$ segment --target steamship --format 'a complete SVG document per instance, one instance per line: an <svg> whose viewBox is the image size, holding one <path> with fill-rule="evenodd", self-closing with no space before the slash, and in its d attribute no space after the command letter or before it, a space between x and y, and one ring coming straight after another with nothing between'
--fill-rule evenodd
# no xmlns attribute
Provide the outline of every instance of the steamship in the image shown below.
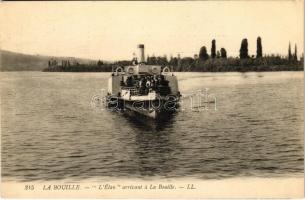
<svg viewBox="0 0 305 200"><path fill-rule="evenodd" d="M176 112L179 106L180 95L177 78L167 66L163 67L156 65L147 65L145 61L144 48L144 44L139 44L138 47L139 52L138 57L133 60L133 65L127 66L120 66L113 70L108 82L108 91L106 100L108 108L125 112L132 115L138 115L150 118L157 119L171 115Z"/></svg>

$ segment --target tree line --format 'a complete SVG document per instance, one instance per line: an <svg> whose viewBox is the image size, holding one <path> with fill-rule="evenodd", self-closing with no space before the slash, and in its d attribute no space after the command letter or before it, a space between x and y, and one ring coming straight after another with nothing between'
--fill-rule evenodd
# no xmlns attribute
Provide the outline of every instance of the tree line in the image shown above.
<svg viewBox="0 0 305 200"><path fill-rule="evenodd" d="M282 56L278 54L263 55L262 37L257 37L256 48L256 55L249 55L247 38L242 39L239 51L239 57L228 56L225 48L223 46L217 51L216 45L216 41L214 38L211 42L211 47L210 54L209 54L205 45L201 47L198 54L195 54L194 57L185 57L181 58L179 54L176 58L172 56L168 59L166 55L162 56L147 56L146 64L153 65L170 66L175 71L187 71L210 72L217 72L238 71L242 72L251 71L290 71L303 70L304 56L298 59L297 54L297 47L295 44L294 53L292 53L290 41L288 47L288 52L287 56ZM63 65L51 65L43 71L57 71L80 72L107 72L111 71L118 66L132 65L132 61L127 60L110 63L105 63L99 60L95 63L90 64L86 64ZM62 61L62 63L68 63L63 61Z"/></svg>

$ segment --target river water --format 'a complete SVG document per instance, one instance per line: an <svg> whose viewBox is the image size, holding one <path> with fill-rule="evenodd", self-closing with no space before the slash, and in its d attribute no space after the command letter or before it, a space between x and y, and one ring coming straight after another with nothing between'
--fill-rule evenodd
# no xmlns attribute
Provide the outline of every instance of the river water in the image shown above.
<svg viewBox="0 0 305 200"><path fill-rule="evenodd" d="M203 179L217 179L237 177L275 177L302 176L304 165L304 138L303 133L304 129L303 72L226 73L177 73L181 93L185 96L181 104L181 110L170 119L160 122L147 121L143 120L139 121L121 114L105 110L95 100L102 95L102 89L107 89L107 80L110 73L58 73L36 72L1 72L1 130L2 176L3 180L33 181L38 180L69 180L127 178L153 179L185 177ZM189 97L199 90L208 91L215 101L197 109L191 109L190 104L196 101Z"/></svg>

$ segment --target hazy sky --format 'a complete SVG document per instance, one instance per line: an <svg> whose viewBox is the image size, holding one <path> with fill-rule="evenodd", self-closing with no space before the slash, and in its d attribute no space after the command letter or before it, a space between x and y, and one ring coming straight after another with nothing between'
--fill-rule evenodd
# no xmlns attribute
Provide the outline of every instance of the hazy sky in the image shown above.
<svg viewBox="0 0 305 200"><path fill-rule="evenodd" d="M229 56L238 56L241 40L247 37L249 46L249 55L256 54L256 37L261 35L263 47L263 54L278 53L286 56L289 40L294 50L294 44L297 43L299 55L303 52L303 20L304 4L302 0L295 1L209 1L139 2L135 1L130 2L0 2L0 48L24 53L60 56L69 56L109 60L124 59L132 59L132 53L136 52L136 45L140 43L145 44L146 52L150 55L177 55L178 51L183 56L192 56L198 53L201 46L205 45L210 53L211 39L216 39L216 46L218 50L222 47L226 48Z"/></svg>

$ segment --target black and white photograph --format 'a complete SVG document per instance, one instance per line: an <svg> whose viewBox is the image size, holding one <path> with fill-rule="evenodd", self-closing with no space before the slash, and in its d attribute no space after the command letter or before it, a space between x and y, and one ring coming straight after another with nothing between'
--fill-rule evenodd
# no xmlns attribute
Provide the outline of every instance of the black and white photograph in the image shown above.
<svg viewBox="0 0 305 200"><path fill-rule="evenodd" d="M304 198L304 0L238 1L217 1L0 1L0 55L1 121L1 198L129 198L135 199L220 198Z"/></svg>

